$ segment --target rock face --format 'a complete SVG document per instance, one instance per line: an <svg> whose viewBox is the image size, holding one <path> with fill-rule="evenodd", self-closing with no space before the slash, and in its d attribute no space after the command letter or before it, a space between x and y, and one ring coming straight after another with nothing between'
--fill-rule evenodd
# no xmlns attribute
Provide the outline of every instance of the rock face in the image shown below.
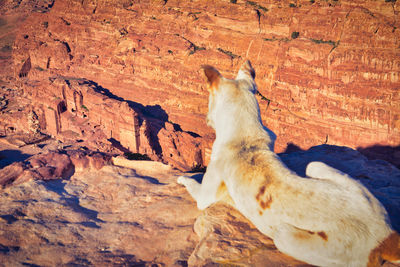
<svg viewBox="0 0 400 267"><path fill-rule="evenodd" d="M44 107L39 117L46 117L46 131L53 133L57 131L57 116L47 109L46 105L54 109L63 100L69 113L73 108L76 115L86 114L91 121L98 121L98 117L115 122L102 125L106 138L111 136L132 151L143 151L152 155L162 148L164 161L193 165L201 164L198 155L206 162L213 136L212 130L205 125L205 115L207 111L207 94L200 69L201 64L216 65L227 77L233 77L240 63L246 58L251 60L257 72L256 82L263 97L259 98L264 123L278 135L276 151L284 151L290 142L304 149L325 143L365 149L373 145L383 145L398 149L400 141L400 96L398 91L400 67L399 18L400 5L398 1L238 1L193 1L189 2L167 1L136 2L132 1L35 1L26 1L15 4L12 0L3 2L2 11L7 19L24 9L26 19L13 30L14 45L4 46L4 53L12 49L13 74L28 95L45 90L46 96L40 95L38 100ZM88 83L106 89L108 93L125 102L139 103L144 107L158 107L168 120L180 126L179 137L155 131L150 134L157 144L149 147L144 138L147 126L139 130L135 121L137 110L115 104L101 113L94 112L95 97L86 93ZM60 96L61 86L76 94ZM196 153L185 153L186 144L196 149ZM167 144L157 142L158 133L163 141L168 136ZM62 80L78 80L69 86ZM65 129L68 120L61 117L61 123ZM195 139L186 131L202 138ZM140 142L134 139L142 133ZM185 144L175 148L173 143ZM53 97L59 97L58 104ZM169 160L171 154L176 158Z"/></svg>
<svg viewBox="0 0 400 267"><path fill-rule="evenodd" d="M38 180L66 179L70 177L78 170L100 169L104 166L110 164L111 160L110 156L101 153L80 151L73 150L67 151L58 150L43 154L37 154L22 162L16 162L1 169L0 170L0 185L3 188L26 182L33 179Z"/></svg>
<svg viewBox="0 0 400 267"><path fill-rule="evenodd" d="M161 160L183 170L189 170L193 167L203 165L200 138L192 134L183 131L176 125L168 121L168 116L159 105L145 107L135 102L125 100L113 94L108 90L89 80L64 77L58 77L32 87L26 86L26 91L34 101L36 113L43 119L39 124L38 128L45 129L47 133L61 140L86 140L91 147L107 152L113 144L117 144L124 150L147 155L154 160Z"/></svg>

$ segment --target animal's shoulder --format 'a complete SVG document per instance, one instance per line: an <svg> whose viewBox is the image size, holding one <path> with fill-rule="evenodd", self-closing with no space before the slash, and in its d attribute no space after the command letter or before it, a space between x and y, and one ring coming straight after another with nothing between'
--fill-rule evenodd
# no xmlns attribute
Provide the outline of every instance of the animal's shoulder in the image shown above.
<svg viewBox="0 0 400 267"><path fill-rule="evenodd" d="M255 153L274 153L269 149L268 144L269 139L268 141L266 138L241 138L240 140L236 140L227 144L227 149L231 150L233 152L240 154L240 156L247 156L251 155Z"/></svg>
<svg viewBox="0 0 400 267"><path fill-rule="evenodd" d="M257 180L274 179L273 177L278 174L274 171L282 166L277 155L269 149L268 144L265 139L260 139L250 139L233 142L226 146L221 156L223 163L224 161L223 168L228 172L232 172L232 175L239 176L242 182L246 183Z"/></svg>

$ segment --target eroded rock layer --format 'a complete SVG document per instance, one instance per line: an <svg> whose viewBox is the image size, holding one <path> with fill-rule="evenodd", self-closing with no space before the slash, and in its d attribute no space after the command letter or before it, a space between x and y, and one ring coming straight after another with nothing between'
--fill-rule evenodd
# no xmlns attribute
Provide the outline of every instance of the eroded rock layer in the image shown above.
<svg viewBox="0 0 400 267"><path fill-rule="evenodd" d="M400 80L400 30L399 19L400 3L396 1L330 1L199 1L55 1L18 1L5 1L1 10L5 15L2 29L9 31L7 42L1 50L8 55L12 52L12 71L26 93L31 94L34 101L42 104L46 123L46 131L53 134L60 126L73 131L73 123L62 117L85 113L92 122L102 120L103 133L109 140L111 136L131 150L153 154L161 153L165 162L178 161L180 165L195 166L207 161L213 132L205 123L207 108L207 92L200 68L202 64L215 65L226 77L234 77L239 66L246 57L251 60L256 70L256 78L262 97L259 98L263 120L278 136L276 152L284 151L290 142L303 149L324 143L366 148L374 145L396 147L400 144ZM135 126L135 109L131 110L127 104L114 104L100 112L95 109L96 98L85 90L93 85L106 90L108 96L126 103L130 101L146 107L159 107L157 118L174 124L173 131L163 135L164 125L151 133L152 138L142 144L135 139L147 130ZM52 115L48 107L55 109L57 96L67 104L66 114ZM12 28L5 29L6 25L11 25L13 14L20 14L18 10L31 10L23 13L25 20ZM60 87L75 88L77 95L60 95ZM171 135L185 133L188 135L173 139ZM145 143L155 140L157 144L149 146ZM45 91L46 95L37 95L38 91ZM169 140L166 145L158 140ZM196 153L188 153L196 147Z"/></svg>

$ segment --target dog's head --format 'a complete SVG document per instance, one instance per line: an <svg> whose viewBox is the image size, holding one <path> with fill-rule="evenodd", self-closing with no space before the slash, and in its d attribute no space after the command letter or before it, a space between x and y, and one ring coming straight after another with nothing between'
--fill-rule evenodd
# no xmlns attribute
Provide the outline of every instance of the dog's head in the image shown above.
<svg viewBox="0 0 400 267"><path fill-rule="evenodd" d="M207 86L210 93L209 100L209 108L207 116L207 124L215 129L215 124L217 113L217 109L218 99L221 100L226 99L230 96L231 97L230 102L235 98L232 96L238 95L240 88L244 89L253 94L257 92L257 88L254 80L255 76L255 71L251 65L250 61L246 60L242 65L238 72L235 80L227 79L222 76L217 69L213 67L208 65L202 66L202 67L207 78Z"/></svg>
<svg viewBox="0 0 400 267"><path fill-rule="evenodd" d="M220 83L224 78L219 72L217 69L209 65L203 65L202 67L207 78L208 84L208 90L212 93L215 89L216 91L220 87ZM257 89L254 81L255 77L255 71L252 66L249 60L246 60L242 65L238 72L238 73L235 80L233 81L243 80L247 80L251 82L253 86L249 86L249 90L255 93Z"/></svg>

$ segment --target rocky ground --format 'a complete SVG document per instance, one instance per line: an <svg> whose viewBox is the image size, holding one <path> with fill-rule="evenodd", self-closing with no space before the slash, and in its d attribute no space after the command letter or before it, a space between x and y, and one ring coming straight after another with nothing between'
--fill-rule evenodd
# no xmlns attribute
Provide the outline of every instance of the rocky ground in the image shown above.
<svg viewBox="0 0 400 267"><path fill-rule="evenodd" d="M225 203L218 203L203 211L197 210L196 205L184 188L176 183L176 178L183 173L159 162L147 161L132 161L120 156L112 158L99 152L85 151L74 145L65 145L53 139L46 139L33 144L24 144L11 137L0 139L0 163L4 168L0 170L0 182L4 188L0 192L0 266L217 266L221 265L236 266L308 266L277 251L271 239L258 232L251 223ZM281 154L282 161L299 174L303 175L307 163L314 160L321 160L352 175L366 185L385 206L396 229L400 230L400 170L388 163L380 160L369 160L356 151L349 148L323 145L304 151ZM199 178L202 174L193 174ZM387 262L384 266L393 266Z"/></svg>

